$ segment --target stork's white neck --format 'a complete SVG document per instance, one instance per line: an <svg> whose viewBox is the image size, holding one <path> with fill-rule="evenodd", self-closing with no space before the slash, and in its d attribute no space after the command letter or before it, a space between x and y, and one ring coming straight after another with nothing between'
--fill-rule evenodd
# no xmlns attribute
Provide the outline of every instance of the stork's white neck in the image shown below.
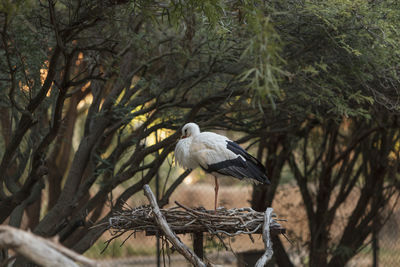
<svg viewBox="0 0 400 267"><path fill-rule="evenodd" d="M198 135L200 133L200 129L198 125L195 123L188 123L183 127L183 131L182 134L187 136L192 137Z"/></svg>
<svg viewBox="0 0 400 267"><path fill-rule="evenodd" d="M200 134L200 129L198 125L196 124L195 126L197 127L193 127L192 130L192 136L196 136L196 135Z"/></svg>

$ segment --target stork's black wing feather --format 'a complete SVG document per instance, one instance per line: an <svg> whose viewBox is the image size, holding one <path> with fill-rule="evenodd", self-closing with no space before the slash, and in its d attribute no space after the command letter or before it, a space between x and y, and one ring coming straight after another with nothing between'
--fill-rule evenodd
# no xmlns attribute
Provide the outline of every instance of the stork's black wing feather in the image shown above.
<svg viewBox="0 0 400 267"><path fill-rule="evenodd" d="M252 156L248 153L236 143L232 141L227 140L227 149L228 149L235 153L238 157L234 159L227 160L212 164L208 165L207 169L203 168L208 172L215 172L219 173L223 175L232 176L240 179L247 178L251 178L256 180L261 183L270 184L270 182L267 177L265 173L265 168L256 158Z"/></svg>
<svg viewBox="0 0 400 267"><path fill-rule="evenodd" d="M256 158L249 154L249 153L236 143L228 140L227 143L227 148L233 152L238 155L240 155L248 161L252 162L259 170L265 174L266 172L265 168L261 162Z"/></svg>

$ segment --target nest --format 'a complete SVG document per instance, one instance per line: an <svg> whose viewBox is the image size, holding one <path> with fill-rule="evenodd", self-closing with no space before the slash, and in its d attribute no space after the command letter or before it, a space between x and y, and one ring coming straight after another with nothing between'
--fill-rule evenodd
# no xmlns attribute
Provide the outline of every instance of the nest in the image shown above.
<svg viewBox="0 0 400 267"><path fill-rule="evenodd" d="M159 209L166 220L172 231L178 234L205 232L215 235L223 234L229 236L233 236L243 234L249 234L262 233L262 229L264 221L264 212L257 212L250 208L235 208L233 209L219 208L215 211L206 210L202 207L198 208L189 208L177 202L174 202L178 205L169 209ZM147 235L162 234L159 226L155 220L152 207L147 205L134 208L125 208L110 217L108 227L115 236L130 231L138 232L139 231L145 231ZM277 222L282 220L276 219L276 215L272 214L273 219L270 224L270 228L271 234L285 234L285 229Z"/></svg>
<svg viewBox="0 0 400 267"><path fill-rule="evenodd" d="M106 242L106 246L103 251L107 248L111 241L127 232L132 232L121 245L133 234L139 231L144 231L149 235L158 234L162 240L167 240L191 263L195 266L207 266L197 254L202 255L203 247L202 240L204 231L210 233L214 237L218 238L227 250L228 249L223 240L222 235L233 236L243 234L248 234L253 243L254 241L251 234L258 233L262 233L264 243L266 248L264 254L256 263L257 266L263 266L271 259L273 252L270 240L270 234L285 233L285 229L278 223L272 208L268 208L265 212L257 212L250 208L229 209L220 208L215 211L210 211L203 208L189 208L177 202L174 202L179 206L168 209L160 209L157 203L156 199L147 183L143 188L145 194L149 200L151 206L142 206L135 208L125 208L120 211L115 212L110 218L108 223L100 224L111 230L112 237ZM196 253L193 253L175 234L194 233L194 249Z"/></svg>

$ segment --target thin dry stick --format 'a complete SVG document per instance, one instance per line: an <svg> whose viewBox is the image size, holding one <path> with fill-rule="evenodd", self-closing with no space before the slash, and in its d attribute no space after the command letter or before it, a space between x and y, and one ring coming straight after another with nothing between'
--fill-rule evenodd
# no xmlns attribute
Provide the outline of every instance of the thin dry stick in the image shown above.
<svg viewBox="0 0 400 267"><path fill-rule="evenodd" d="M149 187L146 183L143 188L146 195L150 203L153 208L154 215L157 223L164 233L167 238L182 255L195 266L207 267L206 266L197 255L193 252L183 243L180 240L176 235L171 229L168 224L161 212L158 205L154 195Z"/></svg>
<svg viewBox="0 0 400 267"><path fill-rule="evenodd" d="M265 246L265 251L261 258L256 263L255 267L261 267L265 266L267 262L271 259L273 254L272 243L270 239L270 231L271 215L273 211L273 209L271 208L267 208L266 212L265 210L263 229L263 239Z"/></svg>

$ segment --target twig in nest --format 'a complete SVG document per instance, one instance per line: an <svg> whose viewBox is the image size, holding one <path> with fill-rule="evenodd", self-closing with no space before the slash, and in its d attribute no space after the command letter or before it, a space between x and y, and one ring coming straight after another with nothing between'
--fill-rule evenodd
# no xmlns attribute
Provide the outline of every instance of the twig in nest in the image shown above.
<svg viewBox="0 0 400 267"><path fill-rule="evenodd" d="M112 236L110 239L104 242L106 245L102 250L100 253L100 254L104 253L104 252L108 247L110 245L111 241L123 235L124 233L125 232L121 232L117 234Z"/></svg>

